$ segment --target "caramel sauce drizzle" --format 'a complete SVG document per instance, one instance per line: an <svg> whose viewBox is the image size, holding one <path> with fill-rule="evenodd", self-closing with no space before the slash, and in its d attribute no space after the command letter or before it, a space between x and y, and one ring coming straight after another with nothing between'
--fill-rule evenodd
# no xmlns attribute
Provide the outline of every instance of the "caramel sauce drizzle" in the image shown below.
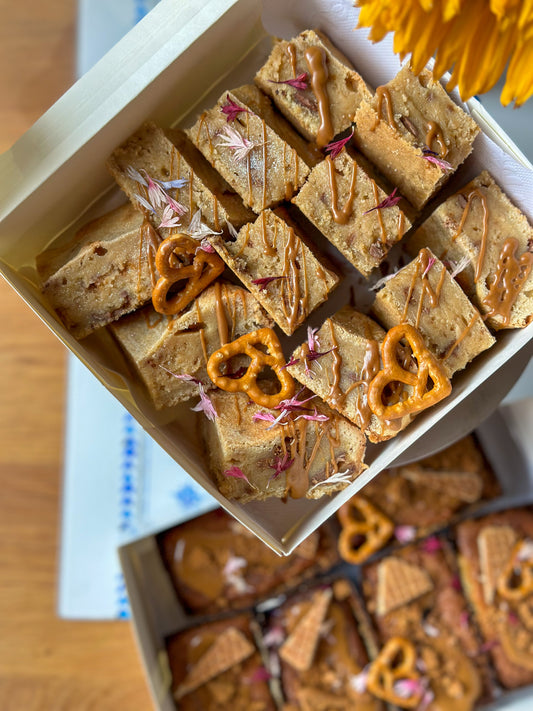
<svg viewBox="0 0 533 711"><path fill-rule="evenodd" d="M200 142L200 138L202 129L204 127L209 146L211 162L213 161L213 145L209 129L207 122L207 114L204 112L201 116L199 121L197 133L196 142L198 145Z"/></svg>
<svg viewBox="0 0 533 711"><path fill-rule="evenodd" d="M247 223L246 226L245 236L244 237L243 242L240 249L239 250L235 255L236 256L240 256L247 246L250 238L250 227L251 227L250 223Z"/></svg>
<svg viewBox="0 0 533 711"><path fill-rule="evenodd" d="M383 104L385 106L387 122L391 128L398 129L394 116L392 104L392 99L389 91L386 86L381 86L376 88L378 122L382 119L383 109Z"/></svg>
<svg viewBox="0 0 533 711"><path fill-rule="evenodd" d="M338 189L335 174L335 166L329 154L325 159L328 166L330 190L331 194L331 209L334 221L340 225L346 225L352 213L357 179L357 163L353 161L352 174L349 191L344 207L341 209L338 208Z"/></svg>
<svg viewBox="0 0 533 711"><path fill-rule="evenodd" d="M261 232L263 244L263 253L268 256L274 256L277 252L273 244L270 244L268 238L268 233L265 215L265 212L261 212Z"/></svg>
<svg viewBox="0 0 533 711"><path fill-rule="evenodd" d="M303 314L307 314L308 292L307 270L305 257L305 253L302 251L301 257L304 263L304 285L303 296L300 286L300 269L297 265L297 260L300 243L296 236L293 228L289 226L287 239L284 250L284 265L283 276L289 277L282 281L282 307L290 329L294 329L300 310Z"/></svg>
<svg viewBox="0 0 533 711"><path fill-rule="evenodd" d="M141 288L141 281L143 264L146 259L150 273L151 288L155 287L157 280L155 262L155 257L161 240L157 232L146 216L141 226L140 234L137 279L137 294L140 298Z"/></svg>
<svg viewBox="0 0 533 711"><path fill-rule="evenodd" d="M331 342L333 350L331 351L332 358L330 391L327 398L333 407L341 407L345 400L346 394L341 390L340 383L341 377L342 357L339 352L338 342L335 335L333 324L330 318L329 322L331 338Z"/></svg>
<svg viewBox="0 0 533 711"><path fill-rule="evenodd" d="M523 253L519 259L516 255L519 247L518 239L509 237L504 243L500 253L496 270L492 279L488 294L482 302L485 307L489 309L484 318L499 316L504 327L510 323L511 311L519 294L530 274L533 264L533 255L530 251Z"/></svg>
<svg viewBox="0 0 533 711"><path fill-rule="evenodd" d="M486 197L478 188L474 188L467 197L467 203L465 207L457 230L452 237L452 242L456 240L461 233L463 229L470 210L471 204L476 197L480 200L483 211L483 228L478 258L475 271L474 281L476 284L481 275L481 271L485 254L488 231L488 222L489 212Z"/></svg>
<svg viewBox="0 0 533 711"><path fill-rule="evenodd" d="M294 178L292 187L292 191L296 190L298 186L299 178L299 160L298 155L296 149L292 148L293 174L293 178Z"/></svg>
<svg viewBox="0 0 533 711"><path fill-rule="evenodd" d="M448 153L448 148L445 142L443 132L441 126L435 121L430 121L427 125L427 130L425 142L428 148L432 151L432 144L434 140L439 145L439 158L445 158Z"/></svg>
<svg viewBox="0 0 533 711"><path fill-rule="evenodd" d="M202 326L199 330L202 349L205 362L207 365L208 357L207 346L205 334L203 326L203 322L202 316L199 304L199 299L195 299L196 310L197 314L198 323L202 325Z"/></svg>
<svg viewBox="0 0 533 711"><path fill-rule="evenodd" d="M381 209L377 209L373 211L377 214L377 216L380 228L381 236L381 244L387 244L387 234L384 223L382 214ZM380 203L379 197L378 190L376 183L373 179L370 179L372 186L374 196L375 204L377 208Z"/></svg>
<svg viewBox="0 0 533 711"><path fill-rule="evenodd" d="M288 43L286 50L290 60L293 77L296 78L297 74L297 59L296 48L292 43Z"/></svg>
<svg viewBox="0 0 533 711"><path fill-rule="evenodd" d="M266 207L267 199L267 139L266 124L263 118L262 120L263 154L263 185L262 206L263 211Z"/></svg>
<svg viewBox="0 0 533 711"><path fill-rule="evenodd" d="M401 322L405 323L407 319L407 312L417 280L420 276L421 282L421 292L417 312L415 324L415 328L418 328L422 311L423 304L426 294L429 298L431 306L434 309L438 304L446 275L446 271L443 267L441 273L436 289L434 291L429 281L429 273L432 269L429 269L430 252L424 247L420 252L417 260L415 272L411 281L402 317Z"/></svg>
<svg viewBox="0 0 533 711"><path fill-rule="evenodd" d="M441 359L442 361L446 361L452 354L455 350L466 337L469 333L478 319L480 314L475 313L470 320L459 336L457 337L455 341Z"/></svg>
<svg viewBox="0 0 533 711"><path fill-rule="evenodd" d="M319 148L326 146L334 136L334 131L331 120L331 115L330 104L327 89L328 74L326 54L322 48L317 46L311 46L305 51L305 56L311 77L311 87L317 100L320 119L320 125L317 132L316 141Z"/></svg>
<svg viewBox="0 0 533 711"><path fill-rule="evenodd" d="M217 325L220 343L221 347L229 342L229 333L228 324L221 293L221 284L217 281L215 284L215 293L216 313Z"/></svg>
<svg viewBox="0 0 533 711"><path fill-rule="evenodd" d="M366 392L369 384L377 374L381 368L380 351L380 347L378 341L374 339L368 339L361 372L360 381L353 384L351 388L361 385L366 385L365 389L359 389L357 395L356 408L359 427L364 432L368 427L372 417L372 413L368 404L367 396Z"/></svg>
<svg viewBox="0 0 533 711"><path fill-rule="evenodd" d="M400 240L404 233L405 222L405 218L404 213L400 210L399 209L398 220L398 240Z"/></svg>
<svg viewBox="0 0 533 711"><path fill-rule="evenodd" d="M213 213L213 218L214 228L216 231L220 231L219 210L219 201L215 195L213 195L213 207L212 205ZM191 207L191 219L192 217L192 199L190 203Z"/></svg>

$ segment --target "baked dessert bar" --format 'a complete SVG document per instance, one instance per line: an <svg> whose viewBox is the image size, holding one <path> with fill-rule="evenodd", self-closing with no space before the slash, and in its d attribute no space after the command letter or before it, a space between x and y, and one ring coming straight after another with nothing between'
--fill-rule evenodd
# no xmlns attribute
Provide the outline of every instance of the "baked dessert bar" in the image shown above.
<svg viewBox="0 0 533 711"><path fill-rule="evenodd" d="M515 688L533 683L533 603L532 568L533 512L529 507L495 513L476 520L465 521L458 526L456 531L461 573L466 593L490 654L499 681L505 688Z"/></svg>
<svg viewBox="0 0 533 711"><path fill-rule="evenodd" d="M287 335L292 334L314 309L327 299L329 294L339 284L339 278L312 244L303 231L290 216L286 209L281 207L273 211L268 209L262 212L254 223L245 225L234 240L223 235L216 235L211 238L211 243L219 255Z"/></svg>
<svg viewBox="0 0 533 711"><path fill-rule="evenodd" d="M77 231L73 240L62 247L51 246L36 257L36 265L42 284L42 292L66 327L78 338L83 338L99 328L142 306L151 298L153 282L148 263L139 256L143 246L154 241L158 244L158 237L153 228L141 212L126 204L90 222Z"/></svg>
<svg viewBox="0 0 533 711"><path fill-rule="evenodd" d="M301 187L309 172L309 166L317 162L317 156L281 115L274 112L270 100L254 85L246 85L223 93L214 107L202 113L194 125L187 130L188 136L209 162L242 198L245 204L257 213L290 198Z"/></svg>
<svg viewBox="0 0 533 711"><path fill-rule="evenodd" d="M266 634L264 640L279 663L282 691L288 708L295 711L350 711L357 708L366 711L383 711L384 705L361 686L365 668L368 662L368 656L355 615L360 605L348 580L338 579L331 583L293 596L271 613Z"/></svg>
<svg viewBox="0 0 533 711"><path fill-rule="evenodd" d="M344 149L334 159L330 156L313 168L305 184L292 201L304 214L348 260L366 277L382 262L391 247L398 242L411 226L411 222L394 197L390 198L366 170L364 166Z"/></svg>
<svg viewBox="0 0 533 711"><path fill-rule="evenodd" d="M351 63L330 41L324 34L313 30L307 30L289 41L277 41L267 61L255 76L255 81L262 90L271 97L277 107L304 137L323 148L333 137L350 127L357 108L363 99L371 100L371 92L361 77L352 67Z"/></svg>
<svg viewBox="0 0 533 711"><path fill-rule="evenodd" d="M440 544L427 548L423 542L405 547L384 558L363 568L363 593L383 647L369 669L367 685L369 691L390 702L404 708L417 708L423 701L428 711L449 707L469 711L481 701L486 701L491 697L488 663L470 617L468 607L458 581L456 562L451 546L442 538L432 540Z"/></svg>
<svg viewBox="0 0 533 711"><path fill-rule="evenodd" d="M410 323L420 332L428 348L440 362L448 377L462 369L474 358L495 343L495 339L487 329L479 312L471 303L443 264L425 247L414 260L394 274L377 293L372 309L377 319L388 328L400 323Z"/></svg>
<svg viewBox="0 0 533 711"><path fill-rule="evenodd" d="M244 502L272 497L317 498L345 488L364 468L365 439L357 427L333 411L318 399L302 389L296 396L281 404L278 409L266 410L252 403L246 394L215 391L210 395L218 415L213 422L203 417L201 422L210 468L221 492L228 498Z"/></svg>
<svg viewBox="0 0 533 711"><path fill-rule="evenodd" d="M166 650L172 677L172 692L179 711L226 711L229 707L235 711L277 711L270 693L262 659L256 645L253 631L254 623L250 615L243 615L211 622L185 630L167 639Z"/></svg>
<svg viewBox="0 0 533 711"><path fill-rule="evenodd" d="M223 610L247 607L268 596L282 592L319 572L327 570L338 561L334 536L327 523L315 531L288 556L281 557L269 548L251 532L221 509L217 509L173 528L159 535L158 542L162 555L179 598L189 612L196 614L208 614Z"/></svg>
<svg viewBox="0 0 533 711"><path fill-rule="evenodd" d="M347 305L325 321L319 330L293 352L288 369L291 375L317 395L329 405L358 426L373 443L392 438L412 420L409 415L397 420L385 420L376 416L370 409L367 398L368 386L381 367L380 347L386 334L384 330L372 319Z"/></svg>
<svg viewBox="0 0 533 711"><path fill-rule="evenodd" d="M271 326L271 320L251 294L241 287L223 282L217 282L202 293L183 314L173 317L160 316L151 306L121 319L111 325L111 331L135 368L156 408L169 407L198 395L198 382L206 389L211 389L213 385L207 374L206 366L209 356L224 343L256 329Z"/></svg>
<svg viewBox="0 0 533 711"><path fill-rule="evenodd" d="M143 210L162 238L176 232L198 235L193 218L200 209L201 220L210 231L219 231L226 228L227 221L237 229L246 222L254 218L253 213L244 206L241 199L213 169L188 139L185 133L178 129L163 129L152 122L146 122L112 153L106 163L108 170L136 208Z"/></svg>
<svg viewBox="0 0 533 711"><path fill-rule="evenodd" d="M487 324L494 329L525 327L533 317L533 276L531 269L533 262L533 228L520 210L512 204L487 171L483 172L439 206L417 230L408 244L409 249L418 251L421 247L427 247L443 261L450 264L450 269L458 269L456 279L484 316Z"/></svg>
<svg viewBox="0 0 533 711"><path fill-rule="evenodd" d="M430 71L424 70L416 77L406 64L390 82L378 88L372 100L362 102L355 115L356 128L355 139L361 150L400 191L403 196L417 209L421 209L471 153L479 128L472 118L454 103L439 83L433 80Z"/></svg>

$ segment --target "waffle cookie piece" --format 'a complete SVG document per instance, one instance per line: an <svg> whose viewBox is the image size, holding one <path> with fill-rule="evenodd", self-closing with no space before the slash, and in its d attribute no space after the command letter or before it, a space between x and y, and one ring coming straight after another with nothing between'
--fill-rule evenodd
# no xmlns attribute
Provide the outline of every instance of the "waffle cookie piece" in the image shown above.
<svg viewBox="0 0 533 711"><path fill-rule="evenodd" d="M106 164L108 170L136 208L143 210L153 226L163 238L177 231L198 236L201 225L196 225L193 218L200 210L201 220L210 231L219 231L225 228L227 222L237 228L254 218L253 213L244 206L241 199L209 164L187 138L185 133L178 129L164 129L151 122L146 122L122 144L113 151Z"/></svg>
<svg viewBox="0 0 533 711"><path fill-rule="evenodd" d="M469 155L479 128L472 118L454 103L439 83L432 80L431 72L424 70L416 77L406 64L390 82L378 88L372 100L362 102L356 113L356 142L362 151L399 190L416 209L421 209Z"/></svg>
<svg viewBox="0 0 533 711"><path fill-rule="evenodd" d="M385 420L376 416L370 409L367 398L368 385L381 368L380 348L386 333L375 321L349 306L345 306L333 316L328 318L317 332L310 334L309 340L293 351L288 369L292 376L316 394L330 406L359 427L373 443L392 438L413 419L409 416L394 420Z"/></svg>
<svg viewBox="0 0 533 711"><path fill-rule="evenodd" d="M293 195L304 182L309 172L309 166L317 162L317 156L281 115L273 110L270 100L254 85L246 85L223 93L215 107L202 113L193 127L187 130L188 136L209 162L242 198L245 204L257 213L266 208L274 206Z"/></svg>
<svg viewBox="0 0 533 711"><path fill-rule="evenodd" d="M42 284L42 292L61 320L76 338L82 338L103 326L140 307L151 298L153 284L149 264L140 257L144 245L159 241L157 234L141 212L126 204L88 223L75 233L74 240L61 247L51 246L37 256L36 265Z"/></svg>
<svg viewBox="0 0 533 711"><path fill-rule="evenodd" d="M252 630L253 621L249 615L240 616L212 622L188 629L167 639L166 646L168 659L172 676L172 692L180 711L226 711L229 707L235 711L275 711L276 707L270 694L261 657L256 647Z"/></svg>
<svg viewBox="0 0 533 711"><path fill-rule="evenodd" d="M287 210L283 208L263 211L253 224L244 225L235 240L216 235L210 241L219 255L287 335L292 334L311 312L327 299L329 294L339 284L339 277L325 264L325 260L317 251L303 232L291 218Z"/></svg>
<svg viewBox="0 0 533 711"><path fill-rule="evenodd" d="M296 711L320 710L347 711L358 709L365 711L382 711L385 706L357 684L369 660L355 614L360 604L349 582L341 578L330 584L295 595L271 613L264 641L279 661L282 689L287 707Z"/></svg>
<svg viewBox="0 0 533 711"><path fill-rule="evenodd" d="M469 711L491 696L488 663L469 617L468 606L458 583L455 557L449 544L443 539L432 539L432 547L426 546L424 541L404 548L363 568L363 588L367 609L371 613L383 648L369 670L368 689L382 698L403 708L416 708L424 700L429 711L448 707L463 711ZM406 680L403 701L398 684L400 678ZM402 658L404 668L396 667L393 660Z"/></svg>
<svg viewBox="0 0 533 711"><path fill-rule="evenodd" d="M311 393L303 391L271 411L251 403L246 393L212 392L211 399L218 415L213 422L203 417L202 424L204 440L209 459L209 466L221 492L229 498L244 502L265 499L269 497L318 498L342 489L349 485L365 467L364 463L365 439L357 427L330 409Z"/></svg>
<svg viewBox="0 0 533 711"><path fill-rule="evenodd" d="M505 687L510 689L531 684L533 680L533 554L533 512L529 507L504 511L459 524L456 531L460 566L463 583L477 622L488 648L499 682Z"/></svg>
<svg viewBox="0 0 533 711"><path fill-rule="evenodd" d="M321 147L330 142L334 136L349 128L357 108L363 99L371 101L371 92L361 77L352 67L349 61L322 33L311 30L307 30L289 41L277 41L267 61L256 75L255 81L262 90L271 97L276 106L298 130L301 134Z"/></svg>
<svg viewBox="0 0 533 711"><path fill-rule="evenodd" d="M439 361L448 377L462 369L474 358L495 343L495 339L487 329L478 310L473 306L442 263L425 247L415 259L389 279L377 294L373 307L373 313L382 324L389 328L401 323L411 324L420 332L428 348Z"/></svg>
<svg viewBox="0 0 533 711"><path fill-rule="evenodd" d="M531 321L533 314L533 252L533 228L523 213L511 203L487 171L482 173L438 207L418 229L408 244L409 250L416 251L426 246L443 261L460 270L456 279L484 316L491 329L522 328Z"/></svg>
<svg viewBox="0 0 533 711"><path fill-rule="evenodd" d="M397 204L394 198L390 198L362 164L344 149L334 160L329 156L313 168L305 184L292 201L326 237L364 276L368 276L383 260L392 246L399 241L411 225L408 208Z"/></svg>
<svg viewBox="0 0 533 711"><path fill-rule="evenodd" d="M179 598L189 612L196 614L208 614L223 610L247 607L267 596L283 592L305 579L328 569L338 561L333 533L327 523L315 531L287 557L281 557L270 549L242 525L221 509L217 509L173 528L159 535L158 542L162 555Z"/></svg>
<svg viewBox="0 0 533 711"><path fill-rule="evenodd" d="M207 374L206 366L209 356L224 343L256 329L270 326L272 322L251 294L242 288L231 284L217 282L202 293L183 314L173 317L161 316L150 306L112 324L111 329L112 333L136 370L156 408L170 407L199 394L199 385L206 389L212 389L213 385ZM235 369L240 363L234 362Z"/></svg>

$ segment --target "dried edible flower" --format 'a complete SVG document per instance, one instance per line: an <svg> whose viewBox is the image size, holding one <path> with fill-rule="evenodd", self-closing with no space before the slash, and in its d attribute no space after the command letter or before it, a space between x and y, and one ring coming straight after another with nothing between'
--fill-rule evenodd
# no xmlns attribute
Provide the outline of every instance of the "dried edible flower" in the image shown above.
<svg viewBox="0 0 533 711"><path fill-rule="evenodd" d="M283 279L287 279L288 277L284 275L281 276L265 277L252 280L252 283L258 286L260 290L265 290L268 285L273 281Z"/></svg>
<svg viewBox="0 0 533 711"><path fill-rule="evenodd" d="M250 482L248 478L244 473L238 466L234 465L223 472L223 476L244 480L250 487L255 489L256 487Z"/></svg>
<svg viewBox="0 0 533 711"><path fill-rule="evenodd" d="M256 683L265 682L272 678L272 674L263 666L257 667L247 680L252 683Z"/></svg>
<svg viewBox="0 0 533 711"><path fill-rule="evenodd" d="M407 678L403 679L400 679L394 683L393 688L396 695L404 699L409 699L415 696L420 696L425 692L425 688L421 681L417 679L412 679Z"/></svg>
<svg viewBox="0 0 533 711"><path fill-rule="evenodd" d="M222 234L222 231L215 231L202 222L201 217L201 211L199 208L191 218L189 225L187 229L187 234L192 238L198 240L203 240L207 237Z"/></svg>
<svg viewBox="0 0 533 711"><path fill-rule="evenodd" d="M183 215L188 211L186 207L170 196L166 194L165 195L167 206L171 208L174 213L179 216Z"/></svg>
<svg viewBox="0 0 533 711"><path fill-rule="evenodd" d="M517 560L521 562L526 561L533 561L533 541L527 538L520 546L516 556Z"/></svg>
<svg viewBox="0 0 533 711"><path fill-rule="evenodd" d="M140 195L134 192L133 196L136 201L143 207L152 213L155 213L155 211L151 204L143 197Z"/></svg>
<svg viewBox="0 0 533 711"><path fill-rule="evenodd" d="M361 694L365 693L367 689L368 671L369 665L366 665L358 674L350 676L349 683L356 693Z"/></svg>
<svg viewBox="0 0 533 711"><path fill-rule="evenodd" d="M220 136L222 141L219 145L224 148L228 148L233 151L233 159L239 162L245 159L253 148L263 145L255 142L243 136L236 130L230 126L226 125L223 132Z"/></svg>
<svg viewBox="0 0 533 711"><path fill-rule="evenodd" d="M427 264L421 276L423 280L423 278L425 278L433 266L436 262L437 261L435 257L429 257Z"/></svg>
<svg viewBox="0 0 533 711"><path fill-rule="evenodd" d="M451 260L448 261L447 264L451 270L449 275L454 278L468 267L471 261L470 257L464 256L460 261L456 263Z"/></svg>
<svg viewBox="0 0 533 711"><path fill-rule="evenodd" d="M396 186L389 196L387 196L384 200L374 207L364 212L365 215L375 210L382 209L395 206L401 201L401 195L396 195L397 191Z"/></svg>
<svg viewBox="0 0 533 711"><path fill-rule="evenodd" d="M277 84L286 84L290 86L299 90L303 90L307 89L308 85L308 80L307 73L304 72L294 78L282 81L268 80L272 83Z"/></svg>
<svg viewBox="0 0 533 711"><path fill-rule="evenodd" d="M354 129L352 126L352 131L346 137L333 142L328 143L325 147L325 152L329 153L331 159L334 160L341 152L354 135Z"/></svg>
<svg viewBox="0 0 533 711"><path fill-rule="evenodd" d="M432 151L428 149L424 148L422 158L436 165L445 171L453 170L453 166L449 162L444 160L440 158Z"/></svg>
<svg viewBox="0 0 533 711"><path fill-rule="evenodd" d="M279 647L285 640L285 633L283 628L279 625L275 625L269 629L263 638L264 645L267 647Z"/></svg>
<svg viewBox="0 0 533 711"><path fill-rule="evenodd" d="M423 622L422 624L422 628L424 632L428 637L435 638L439 636L440 636L440 632L438 628L431 624L427 622Z"/></svg>
<svg viewBox="0 0 533 711"><path fill-rule="evenodd" d="M464 629L468 627L469 623L469 613L465 610L463 610L460 614L459 620L460 626L460 627Z"/></svg>
<svg viewBox="0 0 533 711"><path fill-rule="evenodd" d="M179 226L181 215L175 213L172 207L167 204L164 209L158 229L163 228L171 228Z"/></svg>
<svg viewBox="0 0 533 711"><path fill-rule="evenodd" d="M236 589L238 593L243 594L253 591L253 587L246 582L242 576L243 568L247 567L247 560L242 557L230 555L222 571L222 573L227 583Z"/></svg>
<svg viewBox="0 0 533 711"><path fill-rule="evenodd" d="M210 421L214 421L218 415L214 406L207 394L205 392L204 387L201 381L187 373L181 374L177 374L160 364L158 366L174 378L191 382L197 385L199 393L200 399L198 403L190 410L197 412L203 412Z"/></svg>
<svg viewBox="0 0 533 711"><path fill-rule="evenodd" d="M269 465L269 467L275 470L273 475L272 475L271 479L275 479L284 471L285 471L291 467L295 459L291 459L288 453L285 453L283 457L276 456L272 464Z"/></svg>
<svg viewBox="0 0 533 711"><path fill-rule="evenodd" d="M226 103L221 107L221 111L226 115L226 119L228 123L234 121L241 112L249 113L249 110L240 106L234 101L230 97L228 92Z"/></svg>
<svg viewBox="0 0 533 711"><path fill-rule="evenodd" d="M325 485L348 484L353 481L352 476L352 471L348 469L342 472L337 472L332 475L328 478L317 483L310 487L309 492L310 492L319 487Z"/></svg>
<svg viewBox="0 0 533 711"><path fill-rule="evenodd" d="M402 544L410 542L414 540L416 536L416 527L409 525L400 525L395 528L394 533L397 540Z"/></svg>
<svg viewBox="0 0 533 711"><path fill-rule="evenodd" d="M420 548L427 553L434 553L442 549L442 543L438 537L434 536L430 536L420 543Z"/></svg>

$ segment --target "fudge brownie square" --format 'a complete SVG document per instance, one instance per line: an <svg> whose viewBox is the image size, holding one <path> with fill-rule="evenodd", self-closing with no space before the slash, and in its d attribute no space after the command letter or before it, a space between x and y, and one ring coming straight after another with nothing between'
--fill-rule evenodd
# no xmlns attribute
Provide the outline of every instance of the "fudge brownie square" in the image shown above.
<svg viewBox="0 0 533 711"><path fill-rule="evenodd" d="M301 187L309 172L309 168L317 159L306 143L282 116L274 112L270 100L254 85L247 85L223 93L214 107L202 113L194 125L186 131L188 136L209 162L241 197L245 204L257 213L290 198Z"/></svg>
<svg viewBox="0 0 533 711"><path fill-rule="evenodd" d="M398 242L411 226L410 220L398 204L380 207L387 200L387 194L359 162L344 149L334 160L330 156L313 168L305 184L292 201L343 255L366 277L382 262L391 247Z"/></svg>
<svg viewBox="0 0 533 711"><path fill-rule="evenodd" d="M355 708L367 711L383 711L384 705L377 699L372 697L360 682L364 676L369 659L365 644L368 632L364 630L365 622L359 623L355 615L360 613L361 604L348 580L342 578L295 595L270 614L264 641L271 654L278 662L283 695L287 704L286 708L296 711L350 711Z"/></svg>
<svg viewBox="0 0 533 711"><path fill-rule="evenodd" d="M209 460L209 468L220 490L226 497L244 502L272 497L315 498L343 489L353 481L364 468L365 438L357 427L333 411L316 397L302 389L292 400L289 408L266 410L252 403L245 393L232 393L216 390L210 396L218 416L213 421L203 418L201 422L205 447Z"/></svg>
<svg viewBox="0 0 533 711"><path fill-rule="evenodd" d="M533 588L531 584L533 525L533 510L529 508L511 509L459 524L456 531L462 580L476 620L489 650L499 683L510 689L531 684L533 680Z"/></svg>
<svg viewBox="0 0 533 711"><path fill-rule="evenodd" d="M225 711L229 708L239 711L276 711L276 706L270 694L267 677L261 656L256 646L253 629L254 622L250 615L244 615L211 622L185 630L168 638L166 642L166 650L172 677L172 692L179 711Z"/></svg>
<svg viewBox="0 0 533 711"><path fill-rule="evenodd" d="M255 81L262 90L271 97L276 106L298 130L303 136L323 147L336 135L350 127L357 108L363 99L370 101L372 94L363 79L353 68L350 62L330 41L324 34L313 30L307 30L289 41L281 40L276 42L267 61L256 75Z"/></svg>
<svg viewBox="0 0 533 711"><path fill-rule="evenodd" d="M414 260L394 274L377 293L372 309L374 314L381 323L389 328L401 323L411 324L420 332L427 347L439 361L448 377L462 369L474 358L495 343L495 339L486 327L479 312L472 304L444 265L425 247Z"/></svg>
<svg viewBox="0 0 533 711"><path fill-rule="evenodd" d="M417 251L426 246L443 261L460 270L456 279L484 316L487 324L495 330L506 328L522 328L531 321L533 314L533 275L530 270L533 263L533 228L523 213L511 203L487 171L483 172L437 208L417 230L408 244L408 249Z"/></svg>
<svg viewBox="0 0 533 711"><path fill-rule="evenodd" d="M228 283L217 282L202 293L183 314L173 317L161 316L150 306L111 324L110 330L136 370L156 408L170 407L199 394L198 382L206 389L213 389L213 384L208 376L206 366L210 355L227 342L256 329L271 326L272 321L249 292L242 288Z"/></svg>
<svg viewBox="0 0 533 711"><path fill-rule="evenodd" d="M392 438L411 421L413 417L407 416L397 420L385 420L375 415L369 407L367 397L368 386L381 367L380 347L386 332L373 320L350 306L346 306L331 317L327 319L317 332L310 334L310 339L293 352L288 369L290 374L329 405L358 426L373 443Z"/></svg>
<svg viewBox="0 0 533 711"><path fill-rule="evenodd" d="M326 571L338 561L334 536L331 528L326 524L315 531L288 556L280 557L246 528L221 509L217 509L173 528L159 535L158 542L165 564L180 600L189 612L196 614L209 614L228 609L245 608L268 596L282 592L319 572Z"/></svg>
<svg viewBox="0 0 533 711"><path fill-rule="evenodd" d="M61 320L76 338L82 338L103 326L140 307L151 298L153 283L148 262L138 257L142 248L153 242L158 245L159 237L141 212L126 204L88 223L75 233L74 240L61 247L51 246L36 257L36 265L42 284L42 292Z"/></svg>
<svg viewBox="0 0 533 711"><path fill-rule="evenodd" d="M438 81L433 80L431 72L424 70L416 77L406 64L390 82L378 88L372 100L362 102L355 115L356 129L355 138L360 149L399 190L416 209L421 209L471 153L479 128L473 119L454 103Z"/></svg>
<svg viewBox="0 0 533 711"><path fill-rule="evenodd" d="M227 222L238 228L248 221L254 219L254 213L244 206L241 199L213 169L187 138L184 132L178 129L163 129L152 122L146 122L112 153L106 163L108 170L136 208L143 210L154 227L163 238L177 231L189 234L194 230L193 216L200 210L202 222L211 230L221 231Z"/></svg>
<svg viewBox="0 0 533 711"><path fill-rule="evenodd" d="M383 656L395 645L403 652L403 660L410 659L410 669L403 671L402 678L409 680L407 699L414 702L408 707L415 708L415 698L420 696L429 711L448 707L469 711L492 696L488 661L469 615L469 608L460 587L455 556L449 543L444 538L431 538L431 547L424 541L401 549L363 568L363 590L367 609L371 615L383 647L369 672L368 685L370 690L380 695L385 691L374 672L384 667L394 677L395 671ZM395 683L392 691L398 691Z"/></svg>
<svg viewBox="0 0 533 711"><path fill-rule="evenodd" d="M310 313L328 298L329 294L339 283L339 276L327 265L327 260L320 254L284 208L277 208L276 211L264 210L254 223L245 225L235 240L219 234L211 238L211 243L219 255L287 335L291 335L306 319Z"/></svg>

